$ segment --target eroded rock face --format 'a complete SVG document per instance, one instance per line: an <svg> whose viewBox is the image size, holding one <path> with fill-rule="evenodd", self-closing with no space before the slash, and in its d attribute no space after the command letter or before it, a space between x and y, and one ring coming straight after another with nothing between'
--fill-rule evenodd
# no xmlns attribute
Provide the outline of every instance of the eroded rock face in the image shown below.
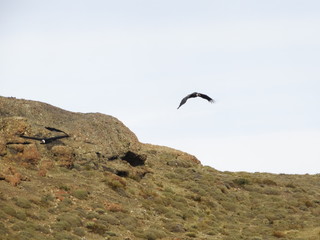
<svg viewBox="0 0 320 240"><path fill-rule="evenodd" d="M20 138L19 135L42 137L50 137L58 134L49 131L44 127L52 127L62 130L71 136L67 139L59 140L53 144L66 145L74 149L75 153L79 155L99 152L101 156L109 157L130 151L137 152L140 148L140 144L136 136L121 122L114 117L98 113L90 113L86 114L69 112L44 103L39 102L0 97L0 124L2 131L0 139L0 154L4 154L3 137L8 142L15 142L19 144L25 142L38 142Z"/></svg>
<svg viewBox="0 0 320 240"><path fill-rule="evenodd" d="M70 169L73 168L74 164L74 160L75 160L74 156L74 152L72 148L68 146L59 145L58 146L54 146L51 150L58 163L59 166L65 167Z"/></svg>
<svg viewBox="0 0 320 240"><path fill-rule="evenodd" d="M26 168L38 170L40 176L46 176L48 171L55 166L64 167L70 169L75 168L79 170L84 169L92 169L111 172L121 177L132 177L136 179L142 178L146 173L151 172L147 169L143 169L149 158L167 165L188 167L200 163L195 157L173 149L147 145L140 143L134 133L129 130L123 123L114 117L98 113L76 113L63 110L45 103L11 98L0 97L0 162L13 163ZM47 142L42 140L63 135L67 134L67 137L60 138L53 141ZM17 180L14 185L19 184Z"/></svg>
<svg viewBox="0 0 320 240"><path fill-rule="evenodd" d="M113 156L125 156L127 152L137 153L140 151L141 145L135 135L121 122L114 117L98 113L90 113L86 114L69 112L44 103L17 99L0 97L0 161L13 162L22 166L30 168L38 168L41 175L46 175L47 167L53 164L71 169L76 165L78 168L98 165L106 162ZM61 132L53 131L49 128L59 129L69 135L69 137L55 140L47 144L40 140L34 139L22 138L21 136L40 138L48 138L58 136L62 134Z"/></svg>
<svg viewBox="0 0 320 240"><path fill-rule="evenodd" d="M6 141L4 136L0 136L0 156L4 156L6 153Z"/></svg>
<svg viewBox="0 0 320 240"><path fill-rule="evenodd" d="M7 181L9 183L13 186L16 186L22 182L20 181L27 181L29 180L28 177L22 175L16 168L12 167L8 167L4 169L3 169L1 174L0 172L0 179L3 180Z"/></svg>

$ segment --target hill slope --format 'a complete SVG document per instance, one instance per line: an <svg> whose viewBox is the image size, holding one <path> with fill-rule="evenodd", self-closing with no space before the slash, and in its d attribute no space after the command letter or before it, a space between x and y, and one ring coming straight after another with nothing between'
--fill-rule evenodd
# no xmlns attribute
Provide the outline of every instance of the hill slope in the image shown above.
<svg viewBox="0 0 320 240"><path fill-rule="evenodd" d="M221 172L211 168L202 166L194 156L170 148L140 143L135 135L116 118L98 113L83 114L70 112L39 102L0 97L0 231L1 239L110 239L114 240L127 239L252 239L320 239L320 175L278 175L263 173L243 173ZM44 144L40 141L21 137L21 136L47 138L62 135L57 129L65 132L70 136Z"/></svg>

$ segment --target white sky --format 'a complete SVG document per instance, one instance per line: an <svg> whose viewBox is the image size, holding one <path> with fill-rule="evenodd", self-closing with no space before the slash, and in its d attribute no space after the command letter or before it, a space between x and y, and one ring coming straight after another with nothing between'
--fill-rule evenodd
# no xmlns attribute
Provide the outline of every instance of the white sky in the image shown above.
<svg viewBox="0 0 320 240"><path fill-rule="evenodd" d="M320 0L270 0L266 1L246 0L190 0L86 0L54 0L0 0L0 95L42 101L74 112L99 112L117 117L135 133L141 142L163 145L179 149L197 156L202 163L223 171L239 171L285 173L320 173ZM211 104L202 99L191 99L178 110L176 108L183 97L195 90L204 93L215 99L217 103Z"/></svg>

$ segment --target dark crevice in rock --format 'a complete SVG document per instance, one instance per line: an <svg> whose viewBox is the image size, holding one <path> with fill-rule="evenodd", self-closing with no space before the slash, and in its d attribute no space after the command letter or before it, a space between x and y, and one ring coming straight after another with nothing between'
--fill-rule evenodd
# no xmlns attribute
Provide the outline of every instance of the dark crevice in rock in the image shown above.
<svg viewBox="0 0 320 240"><path fill-rule="evenodd" d="M107 171L117 175L121 177L128 177L129 175L129 171L125 170L118 170L114 168L110 167L109 167L102 165L102 167L103 171Z"/></svg>
<svg viewBox="0 0 320 240"><path fill-rule="evenodd" d="M113 156L112 156L107 159L110 161L112 161L118 159L120 157L117 155Z"/></svg>
<svg viewBox="0 0 320 240"><path fill-rule="evenodd" d="M121 177L128 177L129 176L129 172L127 171L117 170L115 174Z"/></svg>
<svg viewBox="0 0 320 240"><path fill-rule="evenodd" d="M120 158L125 161L126 161L132 166L137 167L135 166L140 166L144 165L146 160L146 156L144 155L140 155L130 151L129 151L122 157Z"/></svg>

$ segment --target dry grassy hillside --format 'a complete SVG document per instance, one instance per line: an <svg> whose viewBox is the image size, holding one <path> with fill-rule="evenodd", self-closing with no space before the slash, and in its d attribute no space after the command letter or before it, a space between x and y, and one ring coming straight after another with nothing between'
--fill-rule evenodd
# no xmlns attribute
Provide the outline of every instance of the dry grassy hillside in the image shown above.
<svg viewBox="0 0 320 240"><path fill-rule="evenodd" d="M69 239L81 240L108 239L112 240L157 239L241 239L258 240L281 239L320 239L320 175L278 175L263 173L245 173L219 172L212 168L202 166L194 156L170 148L140 143L134 134L116 118L101 114L91 114L73 113L39 102L0 97L0 239L6 240ZM61 138L45 144L38 140L21 137L51 138L63 134L51 128L65 132L69 137Z"/></svg>

